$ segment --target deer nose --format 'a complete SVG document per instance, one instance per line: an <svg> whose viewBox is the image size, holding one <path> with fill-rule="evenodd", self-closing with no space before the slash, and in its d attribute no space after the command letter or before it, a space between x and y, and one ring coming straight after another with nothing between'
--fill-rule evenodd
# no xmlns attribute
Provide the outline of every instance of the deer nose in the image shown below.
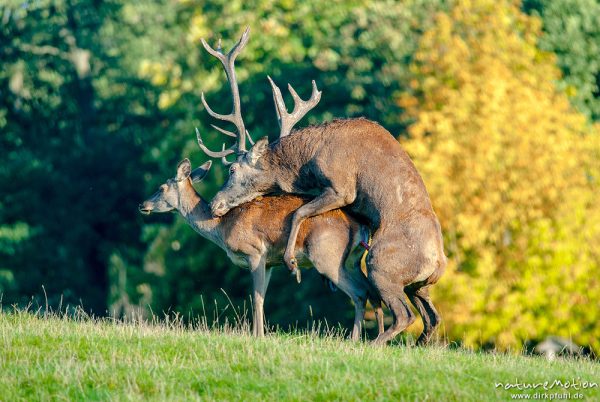
<svg viewBox="0 0 600 402"><path fill-rule="evenodd" d="M140 203L138 207L140 213L141 212L143 214L150 214L151 211L150 208L146 207L145 203Z"/></svg>

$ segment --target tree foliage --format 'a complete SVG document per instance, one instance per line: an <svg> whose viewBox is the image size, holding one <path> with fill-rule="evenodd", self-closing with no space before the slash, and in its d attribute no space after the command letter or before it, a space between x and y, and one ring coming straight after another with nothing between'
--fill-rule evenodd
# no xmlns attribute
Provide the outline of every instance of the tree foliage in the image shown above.
<svg viewBox="0 0 600 402"><path fill-rule="evenodd" d="M533 14L540 16L543 22L543 34L539 39L539 48L555 53L563 75L559 82L559 87L565 90L570 97L571 102L582 112L595 121L600 120L600 3L596 0L524 0L523 5L524 10Z"/></svg>
<svg viewBox="0 0 600 402"><path fill-rule="evenodd" d="M33 296L42 295L44 285L50 303L81 304L98 314L106 314L110 281L107 267L112 254L139 254L139 220L135 215L137 201L143 194L141 133L151 132L160 115L150 102L152 91L126 65L129 42L119 41L128 31L119 19L121 4L117 2L66 1L14 2L0 6L0 34L2 67L0 71L0 118L2 161L0 168L0 186L3 194L0 206L0 253L2 260L0 283L5 302L25 302Z"/></svg>
<svg viewBox="0 0 600 402"><path fill-rule="evenodd" d="M598 191L598 135L583 116L571 108L567 96L553 84L560 77L554 55L537 48L542 21L522 13L516 3L510 1L458 0L450 12L438 14L434 27L423 35L413 65L412 92L399 98L413 124L409 128L410 141L404 142L424 178L443 226L450 263L448 273L435 290L436 300L440 300L450 336L471 345L493 344L502 348L519 348L524 342L551 333L574 338L577 342L598 344L599 327L596 313L589 313L589 305L600 301L598 237L600 233L594 220L600 211L594 199Z"/></svg>

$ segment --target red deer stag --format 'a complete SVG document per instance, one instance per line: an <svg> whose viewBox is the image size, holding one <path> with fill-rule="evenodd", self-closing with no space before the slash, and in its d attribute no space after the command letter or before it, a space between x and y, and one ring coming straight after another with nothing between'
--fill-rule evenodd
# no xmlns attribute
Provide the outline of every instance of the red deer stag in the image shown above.
<svg viewBox="0 0 600 402"><path fill-rule="evenodd" d="M273 266L282 266L281 260L291 226L291 213L306 202L305 198L293 195L268 196L231 210L228 214L217 218L213 217L208 203L197 193L192 184L201 180L210 168L210 161L192 171L189 160L185 159L178 166L176 176L160 186L159 190L139 206L141 213L166 212L176 209L194 230L223 249L234 264L251 270L253 281L253 332L255 336L264 336L263 303ZM355 306L355 318L351 337L354 341L359 339L367 297L375 308L379 331L383 333L383 315L379 298L369 296L372 292L371 285L360 268L360 259L365 251L358 245L364 236L368 236L368 229L339 209L307 220L300 230L296 245L301 256L300 265L306 267L312 264L319 272L351 298Z"/></svg>
<svg viewBox="0 0 600 402"><path fill-rule="evenodd" d="M221 216L234 207L268 193L279 192L312 195L316 197L295 211L284 257L285 264L293 271L297 266L295 250L301 223L307 218L346 206L354 213L368 220L372 234L372 242L367 258L368 277L393 315L393 324L374 341L382 344L392 339L412 323L415 317L406 301L406 295L417 309L424 322L424 331L416 342L421 345L429 340L440 319L429 297L429 287L438 281L446 266L441 229L422 179L409 157L394 137L377 123L364 119L345 119L297 130L290 135L292 127L320 100L320 94L314 82L312 94L308 101L303 101L292 88L288 86L295 103L293 111L288 113L279 89L270 78L280 127L279 139L270 145L266 137L258 141L247 152L245 147L246 131L241 120L239 100L233 62L248 40L248 29L228 55L214 50L203 40L203 44L207 51L223 63L233 93L234 114L222 116L211 110L202 95L204 105L211 116L237 124L238 135L218 129L238 139L232 148L218 152L208 150L197 132L200 148L210 156L223 158L237 151L237 160L231 165L229 179L211 202L212 215Z"/></svg>

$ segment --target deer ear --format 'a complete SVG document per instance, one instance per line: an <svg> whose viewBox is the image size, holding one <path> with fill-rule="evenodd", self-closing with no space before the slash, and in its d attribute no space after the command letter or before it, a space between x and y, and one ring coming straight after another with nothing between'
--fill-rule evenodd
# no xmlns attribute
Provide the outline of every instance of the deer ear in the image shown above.
<svg viewBox="0 0 600 402"><path fill-rule="evenodd" d="M265 136L256 142L252 148L247 153L246 157L250 165L254 166L258 160L262 157L264 153L267 149L269 144L268 141L268 137Z"/></svg>
<svg viewBox="0 0 600 402"><path fill-rule="evenodd" d="M186 158L180 162L177 168L177 175L176 177L177 181L181 181L189 177L191 173L191 165L190 160Z"/></svg>
<svg viewBox="0 0 600 402"><path fill-rule="evenodd" d="M199 182L200 181L205 177L209 170L213 162L209 160L199 167L195 169L191 172L190 177L193 183Z"/></svg>

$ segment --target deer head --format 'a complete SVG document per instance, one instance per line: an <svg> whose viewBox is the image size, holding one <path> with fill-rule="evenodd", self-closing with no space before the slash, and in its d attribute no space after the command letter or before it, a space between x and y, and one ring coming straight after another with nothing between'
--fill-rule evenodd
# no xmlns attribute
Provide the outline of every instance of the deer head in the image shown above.
<svg viewBox="0 0 600 402"><path fill-rule="evenodd" d="M199 182L205 177L211 166L212 162L208 161L192 171L190 162L187 158L180 162L177 168L177 173L175 177L168 180L158 188L160 189L148 199L139 205L140 212L144 214L167 212L177 209L181 209L182 205L183 196L186 190L193 189L192 183Z"/></svg>
<svg viewBox="0 0 600 402"><path fill-rule="evenodd" d="M231 88L233 103L233 111L228 115L222 115L213 111L206 102L202 93L202 101L209 114L217 119L233 123L237 129L237 134L213 125L215 129L227 136L236 137L238 141L231 147L226 149L224 143L221 152L210 151L204 144L200 132L196 129L198 143L201 149L210 157L221 158L223 164L229 166L229 176L228 180L211 204L212 211L215 216L221 216L234 207L257 197L263 194L273 187L274 178L269 175L261 161L264 154L268 151L269 145L267 136L254 143L242 121L239 93L235 74L234 63L236 57L247 44L249 37L249 28L247 28L238 42L226 56L222 53L220 40L216 51L202 39L202 44L209 53L221 61ZM316 106L320 100L321 94L313 79L312 83L312 93L310 99L305 101L300 98L292 86L288 84L288 88L294 100L294 108L292 112L287 111L281 92L272 79L268 76L269 82L272 88L277 117L280 128L279 138L289 135L294 125L304 117L306 113ZM234 153L238 154L235 162L230 162L225 158ZM245 147L247 138L252 147L248 152Z"/></svg>
<svg viewBox="0 0 600 402"><path fill-rule="evenodd" d="M231 208L252 200L259 196L268 192L273 186L273 181L269 169L266 169L262 162L262 158L269 146L267 137L263 137L246 153L238 157L236 161L229 166L229 177L219 192L219 196L214 198L211 204L211 209L213 216L220 217L227 213Z"/></svg>

